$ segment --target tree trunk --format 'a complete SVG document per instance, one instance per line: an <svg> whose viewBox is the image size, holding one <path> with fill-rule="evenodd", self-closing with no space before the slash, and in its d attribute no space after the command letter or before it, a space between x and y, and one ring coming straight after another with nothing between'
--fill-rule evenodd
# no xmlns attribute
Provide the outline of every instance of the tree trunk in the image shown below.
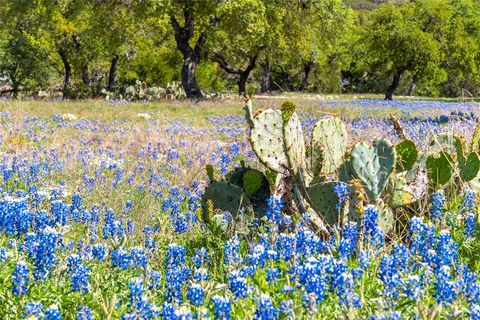
<svg viewBox="0 0 480 320"><path fill-rule="evenodd" d="M261 93L268 93L269 91L270 85L271 69L271 65L268 59L267 59L261 64L262 70L261 90Z"/></svg>
<svg viewBox="0 0 480 320"><path fill-rule="evenodd" d="M12 98L16 100L18 97L20 83L15 81L16 82L12 82Z"/></svg>
<svg viewBox="0 0 480 320"><path fill-rule="evenodd" d="M82 62L81 66L81 70L82 80L85 85L90 88L91 87L91 83L89 73L88 67L88 63L86 60Z"/></svg>
<svg viewBox="0 0 480 320"><path fill-rule="evenodd" d="M240 96L246 96L247 94L246 85L250 72L249 70L248 72L244 72L240 74L239 80L237 82Z"/></svg>
<svg viewBox="0 0 480 320"><path fill-rule="evenodd" d="M415 79L413 79L412 82L409 87L407 91L407 95L409 96L413 96L417 85L417 80Z"/></svg>
<svg viewBox="0 0 480 320"><path fill-rule="evenodd" d="M306 88L308 84L309 75L312 69L313 65L314 64L310 61L308 61L308 62L304 64L304 76L302 80L301 84L299 88L299 91L304 91Z"/></svg>
<svg viewBox="0 0 480 320"><path fill-rule="evenodd" d="M385 97L385 100L392 100L393 98L393 94L400 82L401 76L403 72L404 71L398 70L394 75L393 80L391 84L387 89Z"/></svg>
<svg viewBox="0 0 480 320"><path fill-rule="evenodd" d="M119 61L120 56L118 54L114 54L113 59L112 57L109 73L108 82L107 91L111 92L113 89L116 83L116 79Z"/></svg>
<svg viewBox="0 0 480 320"><path fill-rule="evenodd" d="M63 99L70 99L71 97L70 89L71 77L72 70L66 54L62 49L61 51L59 51L60 56L64 65L64 69L65 73L64 78L64 83L62 92L63 94Z"/></svg>
<svg viewBox="0 0 480 320"><path fill-rule="evenodd" d="M209 31L217 26L218 22L217 18L212 18L209 25L199 36L193 47L191 46L190 41L194 34L195 29L194 16L188 5L183 10L184 25L182 27L173 14L170 17L170 22L174 30L177 49L182 53L184 60L182 68L182 84L187 98L194 99L198 99L203 97L196 78L196 67L200 62L202 50L204 48Z"/></svg>
<svg viewBox="0 0 480 320"><path fill-rule="evenodd" d="M192 99L199 99L203 97L203 96L198 84L195 73L196 71L196 67L198 63L198 59L192 51L193 54L184 56L184 62L182 68L182 84L187 98Z"/></svg>

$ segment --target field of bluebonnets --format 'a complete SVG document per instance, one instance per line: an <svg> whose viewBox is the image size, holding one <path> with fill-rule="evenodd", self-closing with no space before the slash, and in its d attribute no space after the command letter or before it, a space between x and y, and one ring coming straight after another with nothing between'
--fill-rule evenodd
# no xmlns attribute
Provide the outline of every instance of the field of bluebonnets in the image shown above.
<svg viewBox="0 0 480 320"><path fill-rule="evenodd" d="M0 319L157 319L289 319L298 318L341 319L480 319L480 283L478 279L480 243L477 228L476 189L467 183L460 183L452 176L415 205L395 209L395 228L382 228L378 221L383 209L366 203L356 221L329 227L329 234L320 231L309 214L292 214L291 203L272 192L267 200L264 217L238 218L248 213L218 212L209 200L202 210L202 194L212 178L220 181L232 170L242 164L265 171L249 144L243 101L150 103L146 104L91 102L13 102L2 102L0 116ZM477 124L480 106L474 102L352 100L324 100L306 99L296 101L307 145L316 119L326 115L338 115L345 123L350 148L355 142L387 138L395 145L402 139L388 118L393 113L420 152L427 149L431 139L444 133L457 133L469 141ZM281 107L282 99L258 99L254 101L255 107ZM338 183L334 192L341 195L351 185ZM220 219L206 219L209 213ZM209 179L205 167L211 165Z"/></svg>

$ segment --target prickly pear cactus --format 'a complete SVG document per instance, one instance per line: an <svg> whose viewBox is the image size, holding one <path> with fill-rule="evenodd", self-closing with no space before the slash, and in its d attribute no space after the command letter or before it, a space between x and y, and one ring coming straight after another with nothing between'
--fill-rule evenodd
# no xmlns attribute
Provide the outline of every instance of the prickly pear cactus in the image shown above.
<svg viewBox="0 0 480 320"><path fill-rule="evenodd" d="M395 208L410 205L427 196L428 192L428 179L426 169L417 162L414 167L408 171L399 173L396 175L394 188L391 194L390 203L390 207Z"/></svg>
<svg viewBox="0 0 480 320"><path fill-rule="evenodd" d="M338 117L329 116L321 119L314 125L312 139L312 170L314 175L325 174L330 174L336 171L343 162L343 158L345 154L348 145L346 128L343 122Z"/></svg>
<svg viewBox="0 0 480 320"><path fill-rule="evenodd" d="M227 180L232 184L242 189L248 197L250 202L257 217L262 217L266 213L267 199L271 196L269 180L266 175L255 169L247 167L240 167L227 174Z"/></svg>
<svg viewBox="0 0 480 320"><path fill-rule="evenodd" d="M465 139L458 135L454 135L454 142L456 150L456 162L461 180L467 182L473 180L477 175L480 169L480 159L477 153L473 151L467 154L468 150L466 144Z"/></svg>
<svg viewBox="0 0 480 320"><path fill-rule="evenodd" d="M285 149L283 131L283 122L282 111L277 109L267 109L253 116L252 104L251 100L247 100L245 110L246 108L247 117L250 127L250 135L249 139L253 150L262 164L273 171L280 172L285 172L288 166L288 162Z"/></svg>
<svg viewBox="0 0 480 320"><path fill-rule="evenodd" d="M418 157L418 151L416 146L414 142L410 140L404 140L396 145L395 148L397 156L396 171L399 172L406 171L412 169L416 162Z"/></svg>
<svg viewBox="0 0 480 320"><path fill-rule="evenodd" d="M202 197L203 219L205 222L209 222L210 218L207 213L208 211L207 204L208 206L208 200L211 200L215 209L219 209L223 211L228 211L235 217L239 211L244 210L250 205L249 199L245 192L239 187L231 183L222 181L223 182L213 182L207 187Z"/></svg>
<svg viewBox="0 0 480 320"><path fill-rule="evenodd" d="M332 181L315 183L315 181L307 187L308 201L314 210L323 217L326 222L331 225L338 224L342 224L347 220L346 210L348 202L346 201L341 202L341 200L338 195L333 191L337 183L344 183L342 182Z"/></svg>
<svg viewBox="0 0 480 320"><path fill-rule="evenodd" d="M471 152L466 159L462 164L460 167L460 177L462 181L467 182L472 180L477 177L478 174L480 170L480 160L479 155L475 152Z"/></svg>
<svg viewBox="0 0 480 320"><path fill-rule="evenodd" d="M374 201L378 199L386 185L391 174L396 164L396 154L395 149L390 142L384 139L378 139L373 142L372 146L370 146L365 143L359 143L354 146L351 152L351 166L355 175L361 180L365 187L370 201Z"/></svg>
<svg viewBox="0 0 480 320"><path fill-rule="evenodd" d="M452 177L454 173L454 160L452 156L446 151L441 151L440 153L428 156L426 163L427 172L428 178L433 187L436 188L444 185L449 182Z"/></svg>
<svg viewBox="0 0 480 320"><path fill-rule="evenodd" d="M306 165L306 160L305 142L300 120L295 110L295 105L291 102L287 101L282 106L282 116L284 121L283 126L283 130L284 144L290 171L294 177L296 177L305 171Z"/></svg>

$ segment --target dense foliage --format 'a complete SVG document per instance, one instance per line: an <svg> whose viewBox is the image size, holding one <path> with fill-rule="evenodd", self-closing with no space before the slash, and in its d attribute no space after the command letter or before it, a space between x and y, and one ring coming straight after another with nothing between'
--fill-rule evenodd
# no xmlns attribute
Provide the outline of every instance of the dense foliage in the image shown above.
<svg viewBox="0 0 480 320"><path fill-rule="evenodd" d="M332 93L386 93L386 98L391 99L393 93L450 96L479 95L480 32L479 1L470 0L372 1L313 0L290 1L255 0L222 1L162 0L123 0L101 1L79 0L0 0L0 77L2 94L43 96L59 94L65 98L104 97L129 99L127 89L138 81L147 87L165 88L174 81L181 84L187 97L198 98L212 92L297 91Z"/></svg>

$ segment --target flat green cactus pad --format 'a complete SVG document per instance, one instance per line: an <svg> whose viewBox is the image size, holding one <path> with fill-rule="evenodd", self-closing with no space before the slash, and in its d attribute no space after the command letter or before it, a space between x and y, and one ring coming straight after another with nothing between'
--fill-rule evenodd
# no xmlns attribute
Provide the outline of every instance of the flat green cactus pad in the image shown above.
<svg viewBox="0 0 480 320"><path fill-rule="evenodd" d="M472 180L478 175L480 168L480 160L479 155L475 152L471 152L468 156L465 161L460 167L460 177L462 181L467 182Z"/></svg>
<svg viewBox="0 0 480 320"><path fill-rule="evenodd" d="M300 174L304 174L306 166L306 157L305 144L303 132L300 120L296 112L290 115L289 120L284 122L283 128L284 140L285 148L287 156L288 166L291 172L294 177L298 177Z"/></svg>
<svg viewBox="0 0 480 320"><path fill-rule="evenodd" d="M339 118L330 116L320 119L314 126L312 140L312 170L315 175L322 174L329 174L335 172L343 162L343 160L348 144L346 128L344 124Z"/></svg>
<svg viewBox="0 0 480 320"><path fill-rule="evenodd" d="M437 188L444 185L449 182L452 177L454 173L454 160L452 156L446 151L441 151L440 153L433 155L429 155L426 161L427 173L429 180L433 187Z"/></svg>
<svg viewBox="0 0 480 320"><path fill-rule="evenodd" d="M267 199L271 196L269 180L266 175L255 169L246 167L242 167L234 170L227 175L228 182L242 189L248 197L253 207L253 209L257 217L261 217L265 215L266 211Z"/></svg>
<svg viewBox="0 0 480 320"><path fill-rule="evenodd" d="M351 166L356 177L360 179L364 185L368 196L371 201L377 200L380 196L388 181L389 177L396 165L396 154L395 149L390 142L384 139L378 139L373 142L372 146L370 146L365 143L359 143L355 145L351 152Z"/></svg>
<svg viewBox="0 0 480 320"><path fill-rule="evenodd" d="M345 202L339 207L340 203L340 199L334 191L334 188L337 182L335 181L330 181L328 182L322 182L318 183L312 182L310 186L307 188L308 200L309 203L312 207L318 214L322 215L324 219L328 224L333 225L343 223L341 220L346 219L345 210L347 202Z"/></svg>
<svg viewBox="0 0 480 320"><path fill-rule="evenodd" d="M412 169L414 165L417 160L418 155L418 151L414 142L410 140L404 140L396 145L395 148L397 155L397 159L396 168L397 172L406 171Z"/></svg>
<svg viewBox="0 0 480 320"><path fill-rule="evenodd" d="M263 165L272 170L278 172L285 172L288 165L284 142L282 111L277 109L266 109L252 118L253 128L252 126L250 133L250 140L253 150Z"/></svg>
<svg viewBox="0 0 480 320"><path fill-rule="evenodd" d="M208 200L211 200L215 209L217 209L230 212L235 218L239 211L247 208L250 204L248 197L243 190L239 187L231 183L222 181L223 182L214 182L209 185L206 189L202 197L203 216L204 222L209 222L209 218L210 217L206 216Z"/></svg>

